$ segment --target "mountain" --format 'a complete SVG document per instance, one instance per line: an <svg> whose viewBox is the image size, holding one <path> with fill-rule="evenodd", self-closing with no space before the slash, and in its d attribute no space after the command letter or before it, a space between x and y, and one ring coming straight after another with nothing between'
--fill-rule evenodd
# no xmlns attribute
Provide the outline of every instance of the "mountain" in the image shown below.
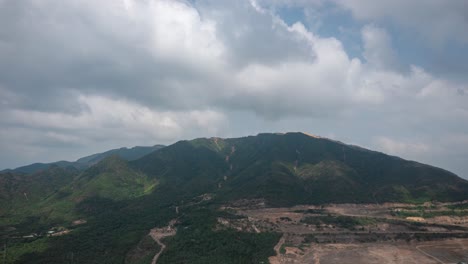
<svg viewBox="0 0 468 264"><path fill-rule="evenodd" d="M311 136L303 133L287 133L285 134L263 134L242 138L225 139L213 138L179 142L130 163L134 167L170 186L184 191L179 193L191 193L214 192L225 200L249 198L261 198L274 205L287 205L307 203L350 202L411 202L437 200L441 201L462 200L468 198L468 182L445 170L339 142L333 140Z"/></svg>
<svg viewBox="0 0 468 264"><path fill-rule="evenodd" d="M24 219L24 217L33 215L39 205L55 194L65 186L69 185L80 172L72 167L64 168L55 165L51 165L46 169L35 172L31 174L16 173L11 171L0 174L0 219L0 223L11 222L17 222Z"/></svg>
<svg viewBox="0 0 468 264"><path fill-rule="evenodd" d="M60 161L49 163L35 163L28 165L19 167L12 170L8 169L1 172L17 172L30 174L46 169L53 165L64 168L71 167L81 170L89 167L97 163L107 157L114 155L118 156L123 159L129 161L138 159L152 152L160 149L164 147L163 145L156 145L152 146L138 146L130 148L125 147L117 149L113 149L105 152L93 154L85 157L80 158L74 162L64 161Z"/></svg>
<svg viewBox="0 0 468 264"><path fill-rule="evenodd" d="M167 238L168 246L158 263L235 263L266 262L280 236L275 233L254 233L217 229L218 217L238 217L218 211L221 206L242 201L262 201L266 206L287 207L300 204L401 202L418 204L428 201L459 201L468 199L468 182L445 170L328 139L301 133L263 134L239 138L202 138L178 142L153 152L148 149L118 149L82 158L76 163L89 165L81 171L74 166L51 165L45 169L28 174L12 171L0 172L0 237L21 237L33 233L43 233L52 228L72 229L72 235L13 242L9 249L11 262L24 263L123 263L131 252L142 243L151 228L165 226L174 218L179 229L175 238ZM82 218L88 222L81 227L71 224Z"/></svg>
<svg viewBox="0 0 468 264"><path fill-rule="evenodd" d="M84 168L85 167L80 165L82 164L76 164L75 162L63 161L56 161L58 162L46 163L35 163L28 165L23 166L13 169L8 169L1 172L6 172L8 171L13 172L30 174L41 171L41 170L45 170L54 165L63 168L72 167L80 169Z"/></svg>
<svg viewBox="0 0 468 264"><path fill-rule="evenodd" d="M131 169L128 165L127 161L116 155L113 155L105 158L95 165L78 176L79 177L68 187L72 197L82 199L96 196L109 199L116 200L131 199L143 195L152 191L157 184L157 180L153 178L151 179L144 174Z"/></svg>
<svg viewBox="0 0 468 264"><path fill-rule="evenodd" d="M163 145L155 145L150 147L140 146L129 148L123 147L125 148L114 149L101 153L94 154L89 156L83 157L77 160L76 163L85 164L89 166L97 163L107 157L116 155L124 160L130 161L138 159L152 152L160 149L164 147Z"/></svg>

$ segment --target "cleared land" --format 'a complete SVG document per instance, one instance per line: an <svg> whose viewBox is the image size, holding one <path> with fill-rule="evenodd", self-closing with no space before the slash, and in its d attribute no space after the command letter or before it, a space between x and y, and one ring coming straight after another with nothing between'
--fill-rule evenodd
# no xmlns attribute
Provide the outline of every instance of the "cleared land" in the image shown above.
<svg viewBox="0 0 468 264"><path fill-rule="evenodd" d="M333 204L325 206L319 206L307 205L288 208L265 208L261 202L255 201L225 206L221 209L236 216L218 218L218 228L233 228L240 231L257 232L279 232L284 234L275 247L276 256L270 257L269 261L274 264L283 263L318 263L322 264L333 263L441 263L451 263L468 262L468 227L466 203L448 204L426 204L422 205L400 204Z"/></svg>
<svg viewBox="0 0 468 264"><path fill-rule="evenodd" d="M175 222L176 224L176 219L170 221L169 225L163 228L155 228L151 229L149 234L160 247L160 249L158 253L154 256L151 263L156 264L160 256L166 247L166 246L161 240L166 237L173 236L175 235L177 231L174 227Z"/></svg>

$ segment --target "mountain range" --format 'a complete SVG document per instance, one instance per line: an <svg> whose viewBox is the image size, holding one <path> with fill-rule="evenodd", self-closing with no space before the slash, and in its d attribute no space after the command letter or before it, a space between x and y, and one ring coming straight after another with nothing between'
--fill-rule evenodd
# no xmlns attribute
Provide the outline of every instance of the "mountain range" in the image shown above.
<svg viewBox="0 0 468 264"><path fill-rule="evenodd" d="M88 156L73 162L58 162L47 164L35 164L0 173L0 235L6 237L21 236L59 226L76 228L69 223L84 218L88 223L68 236L56 237L45 242L41 238L32 243L47 243L31 246L35 250L17 253L15 261L19 263L63 263L64 256L73 252L76 263L124 263L130 251L152 227L165 225L170 219L178 217L186 229L175 237L175 243L190 244L195 233L202 244L219 236L208 223L217 216L219 206L237 201L254 200L262 201L266 206L292 206L302 204L403 202L408 203L421 203L429 201L459 201L468 199L468 182L446 170L336 141L299 132L280 134L268 133L239 138L202 138L178 142L169 146L122 148ZM274 238L249 235L243 243L254 243ZM170 251L161 258L162 263L170 263ZM246 259L258 253L248 251ZM226 232L225 236L239 236ZM199 205L204 199L210 202ZM183 216L179 215L179 208L183 211ZM225 261L220 254L219 259Z"/></svg>
<svg viewBox="0 0 468 264"><path fill-rule="evenodd" d="M83 157L73 162L67 161L58 161L50 163L35 163L23 166L18 167L14 169L7 169L0 172L15 172L31 174L39 171L47 169L54 165L62 168L73 167L77 169L85 169L97 163L107 157L114 155L118 156L123 159L129 161L138 159L154 151L164 147L164 145L155 145L153 146L136 146L131 148L121 147L123 148L109 150L101 153L98 153Z"/></svg>

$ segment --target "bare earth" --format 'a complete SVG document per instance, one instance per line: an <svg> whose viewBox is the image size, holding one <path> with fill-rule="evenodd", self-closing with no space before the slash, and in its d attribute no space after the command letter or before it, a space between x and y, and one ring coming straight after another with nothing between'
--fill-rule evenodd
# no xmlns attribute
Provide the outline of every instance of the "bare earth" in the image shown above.
<svg viewBox="0 0 468 264"><path fill-rule="evenodd" d="M313 244L302 250L285 250L288 252L279 258L274 257L280 261L271 263L311 263L318 264L353 263L372 264L370 263L393 264L416 264L425 263L429 264L446 263L457 263L460 261L468 261L468 239L458 240L448 240L433 242L420 242L416 243L396 242L372 243L342 244Z"/></svg>
<svg viewBox="0 0 468 264"><path fill-rule="evenodd" d="M154 239L156 243L160 245L161 247L160 251L154 256L152 260L152 264L156 264L158 259L166 247L166 245L165 244L161 242L161 239L165 237L173 236L175 235L177 230L174 228L175 220L172 220L169 224L168 226L161 228L155 228L151 229L149 235Z"/></svg>
<svg viewBox="0 0 468 264"><path fill-rule="evenodd" d="M468 263L468 220L467 216L453 215L436 216L431 218L401 216L394 212L415 212L419 209L412 204L333 204L319 207L311 205L297 206L289 208L266 208L257 201L250 204L244 202L225 206L220 210L228 210L245 218L231 219L218 218L218 228L232 228L246 232L279 232L284 234L274 248L276 255L269 258L269 262L273 264L306 263L322 264L351 263L415 264L425 263L429 264ZM344 225L339 222L319 222L336 217L345 217L357 220L355 226ZM449 204L429 204L424 212L447 212ZM311 217L313 222L307 222ZM314 217L321 220L317 222Z"/></svg>

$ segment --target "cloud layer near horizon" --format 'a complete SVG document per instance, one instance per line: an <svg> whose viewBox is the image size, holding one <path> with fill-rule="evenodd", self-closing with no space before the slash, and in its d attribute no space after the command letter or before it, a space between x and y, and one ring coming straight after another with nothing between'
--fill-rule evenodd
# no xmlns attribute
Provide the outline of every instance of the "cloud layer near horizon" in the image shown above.
<svg viewBox="0 0 468 264"><path fill-rule="evenodd" d="M331 8L350 13L360 30L356 34L360 41L360 55L352 57L338 36L321 36L299 17L295 23L286 23L279 10L293 5L287 1L196 1L192 2L161 0L46 1L20 1L0 0L0 24L0 45L0 158L2 167L12 167L31 162L78 158L83 155L113 147L170 143L177 140L203 136L239 136L267 131L308 131L444 167L467 177L468 145L468 88L466 82L425 70L424 65L408 63L399 57L400 50L394 47L391 34L381 21L387 19L403 29L418 30L431 10L420 11L412 21L391 14L371 4L349 1L344 4L320 1L293 2L303 10ZM421 30L421 38L440 40L439 46L446 42L466 43L466 33L441 33L439 29L432 32ZM445 26L463 25L464 21L439 15ZM456 5L449 4L442 9L446 12L459 12ZM404 2L388 5L394 9L404 8ZM434 4L426 8L441 8Z"/></svg>

